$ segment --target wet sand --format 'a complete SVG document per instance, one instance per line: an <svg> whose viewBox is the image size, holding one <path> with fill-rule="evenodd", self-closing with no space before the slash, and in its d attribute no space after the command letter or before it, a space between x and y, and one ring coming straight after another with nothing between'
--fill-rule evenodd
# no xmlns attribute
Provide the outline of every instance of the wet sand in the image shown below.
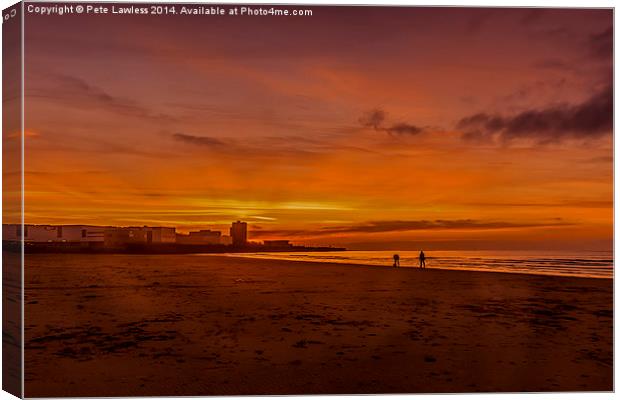
<svg viewBox="0 0 620 400"><path fill-rule="evenodd" d="M416 393L506 391L612 391L612 280L462 271L404 269L191 255L153 256L135 255L26 255L25 356L26 397L95 396L374 393Z"/></svg>

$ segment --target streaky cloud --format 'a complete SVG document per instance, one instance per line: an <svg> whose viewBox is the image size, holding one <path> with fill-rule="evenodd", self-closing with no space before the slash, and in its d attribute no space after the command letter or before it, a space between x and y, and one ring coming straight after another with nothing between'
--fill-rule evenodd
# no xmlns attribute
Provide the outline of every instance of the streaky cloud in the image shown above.
<svg viewBox="0 0 620 400"><path fill-rule="evenodd" d="M573 225L571 223L555 220L551 222L531 223L519 223L500 221L483 221L468 219L461 219L457 220L403 220L371 221L361 224L323 227L315 230L279 230L257 229L252 231L252 236L257 238L264 237L280 236L295 237L311 237L341 234L372 233L383 233L409 231L434 230L490 230L516 228L529 228Z"/></svg>
<svg viewBox="0 0 620 400"><path fill-rule="evenodd" d="M53 87L34 87L27 90L26 94L28 97L45 99L57 101L81 108L94 108L103 109L116 114L130 117L168 122L176 121L176 117L153 110L133 100L110 94L105 90L97 86L92 84L81 78L64 74L50 73L44 73L54 84Z"/></svg>
<svg viewBox="0 0 620 400"><path fill-rule="evenodd" d="M186 143L194 145L211 147L218 146L223 146L226 144L222 141L211 137L203 136L199 136L181 133L174 133L172 136L175 140Z"/></svg>

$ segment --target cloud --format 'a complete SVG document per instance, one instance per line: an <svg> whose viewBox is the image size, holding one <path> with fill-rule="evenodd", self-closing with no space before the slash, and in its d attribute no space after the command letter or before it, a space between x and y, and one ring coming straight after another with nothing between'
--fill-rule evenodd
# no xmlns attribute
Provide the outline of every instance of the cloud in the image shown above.
<svg viewBox="0 0 620 400"><path fill-rule="evenodd" d="M511 207L516 208L524 207L522 208L533 207L540 208L545 207L557 209L562 207L575 208L613 208L613 200L578 200L567 200L559 202L535 203L537 202L514 202L510 203L498 202L480 202L468 203L464 205L482 208L496 207L509 208Z"/></svg>
<svg viewBox="0 0 620 400"><path fill-rule="evenodd" d="M514 228L523 228L557 226L563 226L571 224L557 221L546 223L517 223L497 221L482 221L467 219L462 220L408 220L372 221L361 224L351 225L325 227L315 230L252 230L252 237L312 237L339 234L376 233L429 230L488 230Z"/></svg>
<svg viewBox="0 0 620 400"><path fill-rule="evenodd" d="M222 141L211 137L202 136L198 136L181 133L174 133L172 136L175 140L190 144L201 146L214 147L219 146L223 146L226 144Z"/></svg>
<svg viewBox="0 0 620 400"><path fill-rule="evenodd" d="M233 157L242 157L259 162L258 160L279 159L288 158L297 162L326 155L331 153L343 151L376 154L375 150L369 150L362 147L343 144L324 137L314 138L297 135L275 136L260 136L240 141L229 139L223 140L208 136L201 136L178 132L174 133L167 131L163 132L170 136L176 141L199 147L203 150L214 150L220 155L225 155Z"/></svg>
<svg viewBox="0 0 620 400"><path fill-rule="evenodd" d="M613 127L613 88L609 85L582 103L574 105L561 105L538 109L527 110L510 116L505 116L497 114L479 113L462 118L457 124L456 128L462 131L464 139L485 140L491 140L498 139L504 142L509 142L515 139L527 138L535 140L539 143L555 142L570 138L586 139L599 137L611 132Z"/></svg>
<svg viewBox="0 0 620 400"><path fill-rule="evenodd" d="M174 121L176 118L166 114L153 111L142 105L132 100L112 95L100 88L91 84L80 78L62 74L46 73L45 75L55 84L51 87L40 87L30 89L27 93L27 97L48 99L65 103L81 108L95 108L104 109L111 112L126 116L164 121Z"/></svg>
<svg viewBox="0 0 620 400"><path fill-rule="evenodd" d="M322 234L313 231L301 230L288 230L284 229L274 230L264 230L252 229L248 235L252 238L260 238L283 237L306 237L319 236Z"/></svg>
<svg viewBox="0 0 620 400"><path fill-rule="evenodd" d="M494 222L466 219L464 220L431 220L395 221L373 221L363 224L351 226L335 227L330 227L322 229L323 232L334 233L375 233L401 231L428 230L479 229L495 229L539 226L539 224L523 224L507 222Z"/></svg>
<svg viewBox="0 0 620 400"><path fill-rule="evenodd" d="M363 127L372 128L377 131L385 132L391 135L417 135L426 131L426 128L416 126L409 123L402 122L398 123L390 124L386 126L387 114L384 110L376 108L365 113L358 120Z"/></svg>
<svg viewBox="0 0 620 400"><path fill-rule="evenodd" d="M405 135L403 134L412 135L416 135L424 131L424 129L410 124L404 123L397 123L388 128L387 127L387 132L391 134L396 134Z"/></svg>
<svg viewBox="0 0 620 400"><path fill-rule="evenodd" d="M360 117L359 122L365 127L371 127L377 130L383 129L381 127L386 119L387 115L385 111L381 109L374 109L365 113Z"/></svg>

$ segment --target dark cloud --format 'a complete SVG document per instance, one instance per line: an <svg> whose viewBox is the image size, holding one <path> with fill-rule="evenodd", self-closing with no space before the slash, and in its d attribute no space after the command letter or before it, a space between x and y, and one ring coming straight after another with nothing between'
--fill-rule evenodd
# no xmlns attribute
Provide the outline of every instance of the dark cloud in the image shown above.
<svg viewBox="0 0 620 400"><path fill-rule="evenodd" d="M538 109L527 110L511 116L495 114L479 113L462 118L457 124L457 129L462 130L464 139L487 140L498 139L505 142L521 138L529 138L541 143L555 142L567 138L595 138L611 132L613 127L613 90L611 86L607 86L589 99L577 105L561 105Z"/></svg>
<svg viewBox="0 0 620 400"><path fill-rule="evenodd" d="M360 117L359 122L365 127L373 128L376 130L381 130L382 126L386 119L387 114L384 110L380 109L375 109L365 113Z"/></svg>
<svg viewBox="0 0 620 400"><path fill-rule="evenodd" d="M360 225L336 227L328 227L321 230L322 232L333 233L375 233L399 231L428 230L478 229L495 229L538 226L538 224L521 224L506 222L494 222L467 219L463 220L425 220L403 221L373 221Z"/></svg>
<svg viewBox="0 0 620 400"><path fill-rule="evenodd" d="M387 129L388 133L392 134L407 135L416 135L423 132L425 129L410 124L404 123L397 123L388 128Z"/></svg>
<svg viewBox="0 0 620 400"><path fill-rule="evenodd" d="M324 227L314 231L296 230L256 230L252 231L252 237L312 237L339 234L374 233L381 233L405 231L432 230L487 230L513 228L560 226L568 225L570 224L561 222L539 223L518 223L490 221L482 221L466 219L464 220L424 220L402 221L398 220L386 221L372 221L357 225Z"/></svg>
<svg viewBox="0 0 620 400"><path fill-rule="evenodd" d="M386 124L388 113L381 109L373 109L363 114L359 119L359 121L363 127L372 128L377 131L385 132L391 135L417 135L426 131L426 128L421 127L408 123L402 122L390 124Z"/></svg>
<svg viewBox="0 0 620 400"><path fill-rule="evenodd" d="M198 136L181 133L175 133L172 135L175 140L190 144L201 146L213 147L218 146L223 146L226 144L222 141L211 137L202 136Z"/></svg>

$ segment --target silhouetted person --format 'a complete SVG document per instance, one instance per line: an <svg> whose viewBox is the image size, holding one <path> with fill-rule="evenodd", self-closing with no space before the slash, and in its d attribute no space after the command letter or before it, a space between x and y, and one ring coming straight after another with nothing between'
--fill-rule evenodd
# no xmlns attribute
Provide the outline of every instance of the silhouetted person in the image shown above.
<svg viewBox="0 0 620 400"><path fill-rule="evenodd" d="M398 254L394 254L393 258L394 260L394 267L400 267L400 258Z"/></svg>
<svg viewBox="0 0 620 400"><path fill-rule="evenodd" d="M424 252L422 251L420 251L419 258L419 267L422 268L426 268L425 259L426 258Z"/></svg>

